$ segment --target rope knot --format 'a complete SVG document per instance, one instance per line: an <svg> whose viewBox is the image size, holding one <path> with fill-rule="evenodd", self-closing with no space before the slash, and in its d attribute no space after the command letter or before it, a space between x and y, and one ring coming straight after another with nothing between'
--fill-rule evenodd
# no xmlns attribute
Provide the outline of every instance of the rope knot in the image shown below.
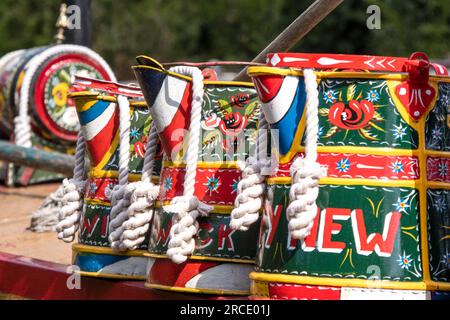
<svg viewBox="0 0 450 320"><path fill-rule="evenodd" d="M207 216L213 207L202 202L195 196L180 196L172 199L172 201L170 205L164 207L164 210L174 214L172 227L170 231L170 241L169 241L167 254L172 261L178 264L186 261L188 256L194 252L195 248L195 241L194 237L197 234L199 227L197 219L200 216Z"/></svg>
<svg viewBox="0 0 450 320"><path fill-rule="evenodd" d="M290 171L292 179L292 183L289 194L290 202L286 212L289 223L288 227L290 231L292 238L301 240L309 235L313 225L318 209L316 202L319 192L319 179L326 175L326 167L320 165L317 161L318 118L318 105L319 105L317 84L314 72L310 69L305 69L304 73L306 96L306 121L305 144L305 157L296 159L292 165Z"/></svg>
<svg viewBox="0 0 450 320"><path fill-rule="evenodd" d="M62 196L62 206L59 217L60 222L56 225L57 237L65 242L72 242L79 228L79 223L83 207L84 195L86 184L86 182L74 179L63 179Z"/></svg>

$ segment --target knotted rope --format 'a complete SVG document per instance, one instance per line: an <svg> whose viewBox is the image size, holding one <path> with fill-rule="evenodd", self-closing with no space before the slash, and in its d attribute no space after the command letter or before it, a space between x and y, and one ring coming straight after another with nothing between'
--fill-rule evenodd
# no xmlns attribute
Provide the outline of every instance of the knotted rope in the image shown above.
<svg viewBox="0 0 450 320"><path fill-rule="evenodd" d="M186 154L186 170L184 180L184 187L183 196L173 198L170 205L165 207L165 211L173 213L173 224L170 233L170 239L167 254L172 261L179 264L185 262L188 256L194 252L195 248L195 241L194 236L197 234L199 226L197 220L198 215L207 215L211 207L199 201L197 197L194 195L200 137L201 119L201 111L203 103L204 88L203 81L203 75L197 67L178 66L170 69L173 72L193 77L192 78L192 96L188 146Z"/></svg>
<svg viewBox="0 0 450 320"><path fill-rule="evenodd" d="M127 216L120 229L122 233L120 236L120 250L132 250L137 249L140 244L144 241L154 212L154 202L158 196L160 186L153 184L151 180L154 168L158 144L158 136L155 125L153 123L150 130L144 159L143 170L141 181L131 183L127 186L131 193L129 206L127 210Z"/></svg>
<svg viewBox="0 0 450 320"><path fill-rule="evenodd" d="M247 231L249 227L259 219L259 212L263 205L263 197L265 186L265 178L270 161L267 157L267 136L268 124L264 116L262 110L259 119L258 137L254 155L248 158L242 173L242 178L239 182L237 188L237 196L234 203L235 207L232 211L230 225L234 230Z"/></svg>
<svg viewBox="0 0 450 320"><path fill-rule="evenodd" d="M111 206L109 230L109 241L113 250L125 250L121 246L120 238L123 232L123 224L127 218L127 209L130 204L130 201L132 189L129 187L128 182L130 155L130 103L126 97L119 95L117 98L117 103L119 108L120 120L119 129L120 133L119 152L118 184L115 185L111 193Z"/></svg>
<svg viewBox="0 0 450 320"><path fill-rule="evenodd" d="M60 221L56 227L58 234L58 238L66 242L72 242L75 238L75 236L79 228L79 223L83 208L83 200L86 187L86 181L84 180L85 172L84 168L85 166L85 155L86 145L81 130L78 135L75 157L75 165L73 178L69 179L64 179L62 185L57 191L62 193L62 206L59 217L59 221Z"/></svg>
<svg viewBox="0 0 450 320"><path fill-rule="evenodd" d="M317 160L317 145L319 121L318 116L318 91L316 77L312 69L306 69L303 71L306 91L306 127L305 150L305 157L296 159L291 167L291 171L292 183L289 194L290 198L290 203L287 209L287 218L289 222L289 228L291 235L294 239L303 239L308 236L313 226L314 219L317 213L317 207L316 202L319 192L319 179L326 175L326 168L320 166Z"/></svg>

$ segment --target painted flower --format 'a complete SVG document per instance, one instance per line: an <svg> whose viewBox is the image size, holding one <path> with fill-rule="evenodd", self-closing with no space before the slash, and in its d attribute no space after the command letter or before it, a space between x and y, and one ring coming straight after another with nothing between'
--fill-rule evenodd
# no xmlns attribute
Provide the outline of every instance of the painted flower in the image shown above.
<svg viewBox="0 0 450 320"><path fill-rule="evenodd" d="M371 90L367 93L366 100L367 100L371 102L375 102L379 100L380 96L378 92L375 90Z"/></svg>
<svg viewBox="0 0 450 320"><path fill-rule="evenodd" d="M324 99L326 103L332 103L336 101L337 97L337 92L336 92L333 90L329 90L325 92L324 93Z"/></svg>
<svg viewBox="0 0 450 320"><path fill-rule="evenodd" d="M323 134L324 130L323 126L319 126L318 131L318 138L320 138Z"/></svg>
<svg viewBox="0 0 450 320"><path fill-rule="evenodd" d="M207 178L207 182L204 184L207 188L207 189L209 192L211 196L212 192L218 192L218 190L221 184L219 178L218 178L213 175L213 176Z"/></svg>
<svg viewBox="0 0 450 320"><path fill-rule="evenodd" d="M440 162L438 165L438 172L440 177L445 178L447 176L448 170L447 164L444 162Z"/></svg>
<svg viewBox="0 0 450 320"><path fill-rule="evenodd" d="M173 182L172 177L168 176L170 177L166 177L164 181L164 188L165 192L170 191L173 185Z"/></svg>
<svg viewBox="0 0 450 320"><path fill-rule="evenodd" d="M443 138L443 132L441 127L436 126L432 131L432 136L433 140L441 141Z"/></svg>
<svg viewBox="0 0 450 320"><path fill-rule="evenodd" d="M233 179L233 183L231 185L232 190L232 194L235 193L237 193L237 191L239 180L237 180Z"/></svg>
<svg viewBox="0 0 450 320"><path fill-rule="evenodd" d="M398 126L394 125L394 129L391 129L392 133L393 131L394 137L395 139L399 139L402 140L402 139L406 134L407 127L402 127L402 126L400 123Z"/></svg>
<svg viewBox="0 0 450 320"><path fill-rule="evenodd" d="M411 257L411 255L406 255L405 251L404 253L403 251L403 255L399 255L399 259L396 261L399 262L399 266L403 269L409 270L409 269L412 265L413 260Z"/></svg>
<svg viewBox="0 0 450 320"><path fill-rule="evenodd" d="M344 158L337 162L337 170L341 173L345 173L349 171L351 163L350 162L348 158Z"/></svg>
<svg viewBox="0 0 450 320"><path fill-rule="evenodd" d="M92 181L89 185L89 193L91 196L95 196L95 194L97 190L97 185L93 182Z"/></svg>
<svg viewBox="0 0 450 320"><path fill-rule="evenodd" d="M115 184L114 183L110 183L106 186L105 190L105 194L106 198L111 199L112 191L114 188Z"/></svg>
<svg viewBox="0 0 450 320"><path fill-rule="evenodd" d="M58 107L64 107L67 103L68 99L69 87L68 83L62 82L57 85L53 87L52 92L53 99Z"/></svg>
<svg viewBox="0 0 450 320"><path fill-rule="evenodd" d="M445 197L440 197L434 200L434 206L436 210L438 213L442 213L447 212L447 200L446 202Z"/></svg>
<svg viewBox="0 0 450 320"><path fill-rule="evenodd" d="M406 210L411 206L407 203L408 199L406 198L399 198L395 204L394 205L396 209L399 213L403 213L401 212L407 213L407 211Z"/></svg>
<svg viewBox="0 0 450 320"><path fill-rule="evenodd" d="M130 136L134 139L138 140L140 136L139 130L136 128L132 128L130 131Z"/></svg>
<svg viewBox="0 0 450 320"><path fill-rule="evenodd" d="M394 162L391 165L392 172L397 174L401 172L404 172L404 166L402 162L398 160Z"/></svg>

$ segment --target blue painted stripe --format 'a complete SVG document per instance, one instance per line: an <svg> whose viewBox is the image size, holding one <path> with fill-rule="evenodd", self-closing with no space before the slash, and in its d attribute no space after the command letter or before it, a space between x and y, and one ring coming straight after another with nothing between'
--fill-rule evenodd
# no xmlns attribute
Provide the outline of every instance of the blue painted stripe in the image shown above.
<svg viewBox="0 0 450 320"><path fill-rule="evenodd" d="M281 120L274 124L271 124L271 129L278 129L279 135L279 151L281 155L285 155L291 150L295 135L305 108L306 98L306 94L305 90L304 79L302 78L299 82L297 88L296 94L289 109Z"/></svg>
<svg viewBox="0 0 450 320"><path fill-rule="evenodd" d="M103 255L99 254L77 253L74 264L78 266L81 271L92 272L97 272L107 266L111 265L115 263L130 258L127 256Z"/></svg>
<svg viewBox="0 0 450 320"><path fill-rule="evenodd" d="M79 113L79 118L81 125L85 125L99 117L107 108L111 103L106 101L98 101L87 110Z"/></svg>

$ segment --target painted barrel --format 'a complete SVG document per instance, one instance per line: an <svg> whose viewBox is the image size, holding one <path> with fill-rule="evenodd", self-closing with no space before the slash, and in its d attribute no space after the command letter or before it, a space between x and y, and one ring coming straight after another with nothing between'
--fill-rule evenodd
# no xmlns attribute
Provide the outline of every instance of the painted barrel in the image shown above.
<svg viewBox="0 0 450 320"><path fill-rule="evenodd" d="M252 297L280 299L437 299L449 296L450 278L450 80L444 67L429 63L427 57L420 53L413 54L409 59L393 57L279 53L268 55L268 67L249 67L248 72L256 86L263 111L272 131L277 133L276 146L279 162L277 171L268 178L263 224L258 247L257 271L250 275L252 283ZM289 171L295 158L303 155L305 150L306 102L304 68L314 68L318 86L318 134L317 141L318 163L327 166L327 176L320 179L319 195L316 201L318 209L309 235L302 240L294 240L290 235L286 210L290 200L289 193L292 181Z"/></svg>
<svg viewBox="0 0 450 320"><path fill-rule="evenodd" d="M178 264L169 259L167 253L170 240L170 234L175 215L164 208L174 197L183 195L183 186L187 163L181 153L188 142L186 138L189 133L193 83L191 77L167 70L160 64L151 58L139 57L140 65L133 67L155 123L166 157L162 167L160 200L153 219L151 235L148 250L154 261L149 270L146 287L176 291L210 294L248 295L250 286L248 275L253 270L258 232L257 222L248 232L235 231L229 226L230 214L233 207L241 174L237 160L244 161L255 143L260 106L252 83L203 80L204 88L203 103L201 110L200 138L195 181L195 196L202 202L210 206L212 210L205 216L198 217L198 230L195 236L195 249L185 262ZM243 148L236 151L238 145Z"/></svg>
<svg viewBox="0 0 450 320"><path fill-rule="evenodd" d="M79 125L73 101L68 96L72 83L74 75L78 74L95 78L109 80L115 80L114 74L107 63L96 53L88 48L76 45L54 45L15 51L0 58L0 136L5 139L12 139L18 144L28 147L32 146L62 153L72 153L76 142ZM61 176L55 174L22 167L10 167L5 179L8 185L20 184L25 185L54 179ZM23 139L27 134L22 132L16 119L21 118L29 129L31 137Z"/></svg>
<svg viewBox="0 0 450 320"><path fill-rule="evenodd" d="M111 193L118 180L120 135L119 130L119 109L116 96L105 92L81 91L70 94L75 103L81 127L81 131L85 140L90 161L90 165L78 238L78 243L73 245L73 264L78 267L81 275L85 276L124 279L145 279L148 260L146 257L147 241L143 242L137 250L121 252L112 250L108 241L111 209ZM151 125L151 118L145 102L141 99L131 99L130 104L130 132L129 136L130 150L128 182L140 181L141 177L149 129ZM159 177L161 156L157 156L152 180L157 181Z"/></svg>

